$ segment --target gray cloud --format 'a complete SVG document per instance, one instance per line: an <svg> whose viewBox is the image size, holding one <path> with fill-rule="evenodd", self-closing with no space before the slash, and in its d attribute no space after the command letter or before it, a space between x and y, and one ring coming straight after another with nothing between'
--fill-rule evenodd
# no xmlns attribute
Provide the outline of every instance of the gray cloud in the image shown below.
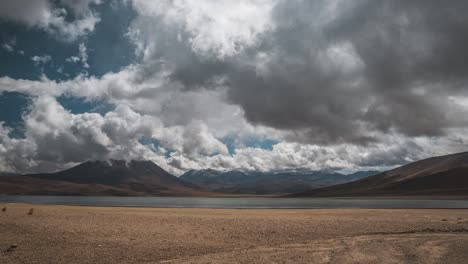
<svg viewBox="0 0 468 264"><path fill-rule="evenodd" d="M59 39L63 39L71 41L85 34L94 30L95 24L99 22L100 17L91 10L92 5L100 4L101 0L62 0L58 1L46 0L36 0L32 1L26 0L0 0L0 20L5 20L17 22L25 25L29 27L37 27L57 36Z"/></svg>
<svg viewBox="0 0 468 264"><path fill-rule="evenodd" d="M23 117L25 126L25 137L18 139L10 138L8 129L1 125L0 132L0 142L2 157L0 161L0 170L6 170L23 172L32 171L44 171L60 169L70 164L74 164L88 160L116 158L121 159L142 158L153 152L142 146L138 140L144 136L151 137L154 128L152 118L139 115L127 107L121 106L103 116L95 113L73 114L64 109L52 96L40 96L33 99L33 103Z"/></svg>
<svg viewBox="0 0 468 264"><path fill-rule="evenodd" d="M228 100L241 106L248 121L290 132L288 138L293 141L325 144L347 142L365 144L377 140L375 134L380 132L389 133L396 132L411 136L428 136L443 135L448 128L468 126L465 108L451 103L451 97L466 96L467 44L468 22L464 15L468 11L462 1L441 2L437 1L352 1L279 1L272 10L271 19L273 26L258 34L254 43L246 46L234 56L216 57L216 52L210 57L187 44L199 33L184 25L186 21L182 18L163 23L144 33L144 39L138 39L147 47L146 59L150 61L161 60L172 69L171 78L183 84L186 89L196 89L217 86L216 80L223 80L228 89ZM169 42L159 42L150 36L157 36ZM134 26L141 30L140 25L137 21Z"/></svg>
<svg viewBox="0 0 468 264"><path fill-rule="evenodd" d="M227 73L231 82L230 99L242 106L249 121L283 129L294 130L311 142L325 143L330 142L367 142L373 140L372 131L390 132L394 130L410 136L441 135L446 128L468 125L466 115L459 115L461 109L451 104L449 97L466 93L468 23L464 15L468 10L462 1L441 2L437 1L359 1L353 6L340 1L336 16L325 21L320 14L326 10L327 1L310 3L306 1L282 1L275 9L276 30L264 38L264 45L252 50L252 55L264 53L265 74L259 75L255 70L259 63L254 61L251 68L244 64L239 64L238 71Z"/></svg>
<svg viewBox="0 0 468 264"><path fill-rule="evenodd" d="M308 169L339 168L353 169L390 167L430 156L465 150L468 143L468 95L466 71L468 33L467 8L462 1L345 0L309 1L296 0L194 1L155 1L133 0L133 6L138 14L129 27L128 37L134 42L140 61L117 72L105 74L101 77L81 76L65 81L53 81L44 76L39 80L17 80L7 77L0 77L0 91L14 91L29 94L36 98L29 114L24 117L27 132L25 140L8 138L8 129L0 125L0 153L18 153L0 158L0 168L51 168L59 164L70 164L88 159L91 151L94 158L125 157L149 158L176 173L192 168L276 170L300 168ZM61 95L109 101L118 108L105 115L89 114L75 115L67 112L53 98ZM278 142L269 150L242 145L242 138L270 138ZM232 154L222 140L230 136L237 144ZM159 141L160 146L140 144L141 137ZM91 0L75 7L78 13L85 14Z"/></svg>

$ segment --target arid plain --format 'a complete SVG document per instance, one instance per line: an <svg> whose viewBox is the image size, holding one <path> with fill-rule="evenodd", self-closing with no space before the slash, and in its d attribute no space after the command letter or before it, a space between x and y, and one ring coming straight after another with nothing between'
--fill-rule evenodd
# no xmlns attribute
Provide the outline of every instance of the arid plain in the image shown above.
<svg viewBox="0 0 468 264"><path fill-rule="evenodd" d="M468 210L409 210L329 209L319 210L259 209L178 209L103 207L59 206L16 204L2 204L6 211L0 211L0 263L464 263L468 257ZM28 214L33 207L33 214Z"/></svg>

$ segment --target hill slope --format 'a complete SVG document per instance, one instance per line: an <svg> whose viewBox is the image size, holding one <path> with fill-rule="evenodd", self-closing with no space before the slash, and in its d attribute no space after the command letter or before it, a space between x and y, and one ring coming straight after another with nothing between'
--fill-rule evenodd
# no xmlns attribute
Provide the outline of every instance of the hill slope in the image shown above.
<svg viewBox="0 0 468 264"><path fill-rule="evenodd" d="M291 195L297 197L324 196L391 196L422 195L426 196L431 195L468 195L468 152L444 156L434 157L419 161L385 172L353 182L312 190L305 192Z"/></svg>
<svg viewBox="0 0 468 264"><path fill-rule="evenodd" d="M137 195L178 196L187 196L204 194L202 189L188 182L182 180L170 174L152 162L150 161L130 161L130 162L115 160L107 161L94 161L86 162L69 169L55 173L49 173L4 177L0 177L0 194L42 194L46 195L50 194L71 195L129 195L133 196Z"/></svg>

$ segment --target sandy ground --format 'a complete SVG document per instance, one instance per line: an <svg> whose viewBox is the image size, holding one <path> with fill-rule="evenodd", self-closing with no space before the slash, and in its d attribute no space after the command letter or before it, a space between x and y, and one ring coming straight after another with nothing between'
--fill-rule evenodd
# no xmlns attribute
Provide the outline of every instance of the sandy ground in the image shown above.
<svg viewBox="0 0 468 264"><path fill-rule="evenodd" d="M119 208L29 205L19 204L0 204L0 208L6 207L6 212L0 211L0 263L288 263L468 263L468 210L359 210L355 209L339 210L252 210ZM34 208L33 215L28 215L29 208ZM8 250L13 243L18 247Z"/></svg>

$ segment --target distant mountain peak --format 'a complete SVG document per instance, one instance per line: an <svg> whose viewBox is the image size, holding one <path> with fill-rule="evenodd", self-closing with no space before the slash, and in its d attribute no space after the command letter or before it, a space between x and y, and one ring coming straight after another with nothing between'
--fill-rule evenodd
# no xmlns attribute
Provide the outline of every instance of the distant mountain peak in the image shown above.
<svg viewBox="0 0 468 264"><path fill-rule="evenodd" d="M202 170L190 170L180 176L181 179L216 192L233 193L256 194L291 193L307 190L314 187L328 186L333 184L347 182L358 179L368 175L358 175L350 176L338 173L333 171L329 172L323 171L309 171L267 172L234 170L230 171L218 171L207 169Z"/></svg>
<svg viewBox="0 0 468 264"><path fill-rule="evenodd" d="M102 184L116 186L132 186L140 190L150 191L153 189L168 189L176 187L183 187L192 188L194 185L179 179L166 171L151 161L147 160L124 160L111 159L107 160L93 160L84 162L76 166L66 170L54 173L46 173L29 176L33 177L50 180L64 181L82 184Z"/></svg>
<svg viewBox="0 0 468 264"><path fill-rule="evenodd" d="M207 169L195 170L190 170L195 172L196 171L210 172L214 173L218 173L222 172L214 169L209 168Z"/></svg>

